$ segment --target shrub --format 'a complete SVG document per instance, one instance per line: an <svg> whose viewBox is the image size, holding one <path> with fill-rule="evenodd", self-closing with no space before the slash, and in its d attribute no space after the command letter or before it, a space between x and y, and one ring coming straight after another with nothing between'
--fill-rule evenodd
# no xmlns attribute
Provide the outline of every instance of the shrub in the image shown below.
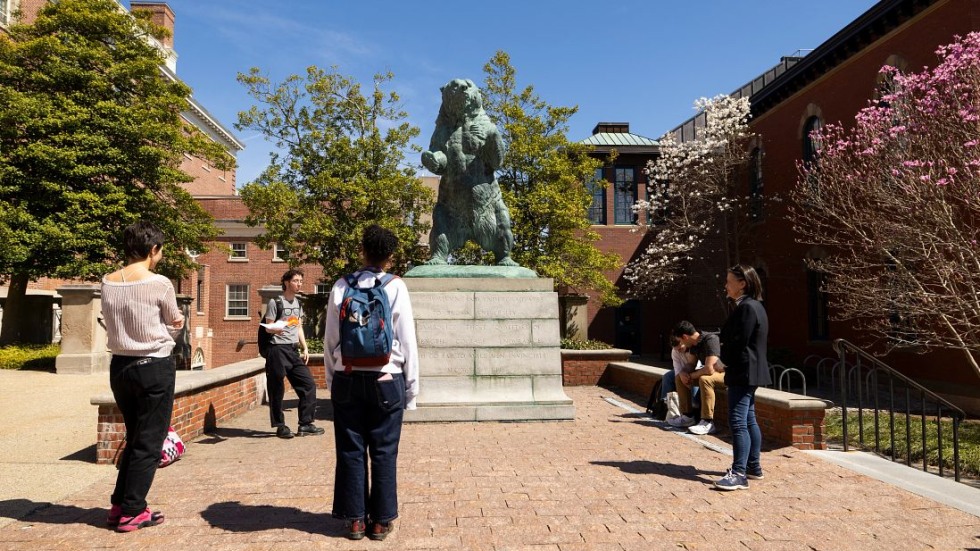
<svg viewBox="0 0 980 551"><path fill-rule="evenodd" d="M315 354L323 353L324 347L323 340L315 338L306 338L306 342L310 353Z"/></svg>
<svg viewBox="0 0 980 551"><path fill-rule="evenodd" d="M612 346L604 342L595 340L577 340L566 338L562 338L560 347L563 349L572 350L605 350L613 348Z"/></svg>
<svg viewBox="0 0 980 551"><path fill-rule="evenodd" d="M56 344L48 345L12 345L0 348L0 369L16 370L20 369L31 370L54 370L56 357L60 351L60 345Z"/></svg>

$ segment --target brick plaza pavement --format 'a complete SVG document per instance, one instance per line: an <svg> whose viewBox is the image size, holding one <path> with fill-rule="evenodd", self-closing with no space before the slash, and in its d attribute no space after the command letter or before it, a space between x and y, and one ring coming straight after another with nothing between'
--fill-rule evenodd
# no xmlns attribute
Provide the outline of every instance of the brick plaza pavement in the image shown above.
<svg viewBox="0 0 980 551"><path fill-rule="evenodd" d="M725 493L710 487L730 463L730 457L655 426L603 399L629 400L603 388L575 387L565 389L576 403L577 419L571 422L421 424L405 425L400 462L400 516L395 533L384 542L345 540L341 523L330 518L334 459L331 423L321 420L326 436L279 440L269 433L266 407L256 409L213 434L191 442L186 458L159 472L149 497L151 506L167 513L165 524L129 534L117 534L102 526L115 474L108 466L105 477L52 504L37 503L34 513L0 528L0 549L157 549L252 550L381 549L546 550L550 551L691 549L758 550L980 549L980 518L836 466L789 447L764 451L765 480L751 482L751 490ZM322 401L321 416L329 415L329 401ZM703 437L720 445L725 440Z"/></svg>

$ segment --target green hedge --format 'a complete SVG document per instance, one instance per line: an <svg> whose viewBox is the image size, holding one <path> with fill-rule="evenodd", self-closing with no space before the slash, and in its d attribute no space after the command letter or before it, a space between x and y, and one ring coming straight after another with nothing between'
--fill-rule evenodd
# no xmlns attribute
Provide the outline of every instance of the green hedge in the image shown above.
<svg viewBox="0 0 980 551"><path fill-rule="evenodd" d="M573 350L605 350L613 348L612 346L604 342L595 340L585 340L585 341L562 338L560 346L562 349Z"/></svg>
<svg viewBox="0 0 980 551"><path fill-rule="evenodd" d="M55 360L60 351L60 345L56 344L50 345L13 345L0 348L0 369L16 370L20 369L33 370L55 370Z"/></svg>

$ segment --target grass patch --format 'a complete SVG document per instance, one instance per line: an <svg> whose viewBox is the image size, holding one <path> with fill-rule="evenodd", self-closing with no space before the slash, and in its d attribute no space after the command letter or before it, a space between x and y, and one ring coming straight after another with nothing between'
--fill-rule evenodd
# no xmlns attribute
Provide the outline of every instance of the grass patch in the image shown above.
<svg viewBox="0 0 980 551"><path fill-rule="evenodd" d="M975 478L980 476L980 422L967 420L960 422L958 430L961 475ZM921 466L923 453L921 416L911 414L909 418L910 428L909 433L911 462L913 466L917 464ZM939 460L937 431L935 418L926 416L926 439L925 454L928 465L938 468ZM894 424L895 439L894 448L896 460L904 463L906 456L906 414L896 412ZM843 445L843 430L840 410L834 410L827 413L825 430L827 442ZM943 468L953 473L952 420L942 419L943 448ZM878 419L880 450L881 454L891 457L892 449L890 422L887 412L881 412ZM863 421L865 449L874 450L875 436L875 422L873 413L864 412ZM848 436L849 446L860 448L858 428L859 420L856 411L848 410Z"/></svg>
<svg viewBox="0 0 980 551"><path fill-rule="evenodd" d="M11 370L48 370L53 371L55 367L55 360L60 351L60 345L56 344L48 345L12 345L0 348L0 369Z"/></svg>

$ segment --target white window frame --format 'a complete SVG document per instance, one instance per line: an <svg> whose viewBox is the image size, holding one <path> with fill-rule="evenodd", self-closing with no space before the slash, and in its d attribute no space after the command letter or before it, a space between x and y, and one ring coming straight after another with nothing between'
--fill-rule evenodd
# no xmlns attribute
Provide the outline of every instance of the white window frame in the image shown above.
<svg viewBox="0 0 980 551"><path fill-rule="evenodd" d="M317 283L315 286L315 293L320 294L329 294L333 285L326 283Z"/></svg>
<svg viewBox="0 0 980 551"><path fill-rule="evenodd" d="M273 243L273 262L286 262L288 258L288 250L284 247L283 247L278 243Z"/></svg>
<svg viewBox="0 0 980 551"><path fill-rule="evenodd" d="M241 262L248 261L248 246L247 242L232 242L231 245L231 250L229 258L230 261L237 261ZM241 252L244 256L236 256L236 245L240 245L244 248Z"/></svg>
<svg viewBox="0 0 980 551"><path fill-rule="evenodd" d="M235 320L250 319L248 314L250 305L249 295L250 289L250 284L227 284L225 296L225 320ZM234 313L231 312L233 302L237 303L235 307L236 311L244 310L244 314ZM231 298L234 291L236 298ZM239 305L244 301L244 306Z"/></svg>
<svg viewBox="0 0 980 551"><path fill-rule="evenodd" d="M13 5L16 0L0 0L0 26L7 27L11 24L11 17L12 13L15 9L14 5Z"/></svg>

